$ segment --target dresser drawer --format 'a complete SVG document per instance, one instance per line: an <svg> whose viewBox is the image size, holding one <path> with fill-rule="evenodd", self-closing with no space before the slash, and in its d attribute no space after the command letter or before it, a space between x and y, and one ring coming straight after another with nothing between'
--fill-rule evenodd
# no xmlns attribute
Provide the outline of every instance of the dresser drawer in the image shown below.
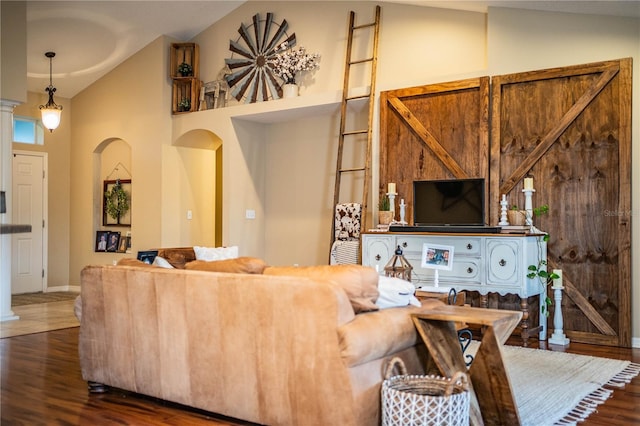
<svg viewBox="0 0 640 426"><path fill-rule="evenodd" d="M410 252L417 253L421 253L423 248L423 243L431 243L441 245L454 246L454 258L460 255L465 256L481 256L482 250L482 242L481 238L469 237L464 236L452 238L450 237L438 237L428 236L430 237L408 236L403 235L397 237L397 244L402 248L405 253Z"/></svg>
<svg viewBox="0 0 640 426"><path fill-rule="evenodd" d="M456 258L451 271L447 270L438 270L439 281L451 284L460 283L481 283L483 274L482 271L482 265L480 259L470 258ZM420 257L409 255L406 258L413 267L412 275L414 284L419 280L419 284L425 284L432 285L434 280L435 270L421 267Z"/></svg>

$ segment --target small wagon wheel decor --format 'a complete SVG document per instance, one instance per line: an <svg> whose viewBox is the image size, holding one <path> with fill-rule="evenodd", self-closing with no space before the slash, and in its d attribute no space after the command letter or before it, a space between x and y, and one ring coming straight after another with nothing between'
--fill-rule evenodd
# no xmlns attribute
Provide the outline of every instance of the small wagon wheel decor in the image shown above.
<svg viewBox="0 0 640 426"><path fill-rule="evenodd" d="M230 50L233 56L224 60L226 64L233 72L225 77L228 84L231 89L231 93L239 102L252 103L274 99L280 99L282 95L282 89L275 73L271 62L275 59L277 53L283 50L282 44L286 43L286 48L292 48L296 43L295 33L287 35L288 24L286 20L279 24L275 22L273 13L267 13L266 19L261 19L259 14L255 14L252 19L252 24L246 26L243 22L238 30L240 36L236 41L230 40ZM234 59L233 54L239 55Z"/></svg>
<svg viewBox="0 0 640 426"><path fill-rule="evenodd" d="M131 184L131 180L124 180L118 179L114 181L108 180L104 180L104 198L103 221L103 225L114 225L129 226L131 221L122 220L127 216L127 214L130 210L130 204L131 196L130 192ZM125 190L128 185L129 191Z"/></svg>

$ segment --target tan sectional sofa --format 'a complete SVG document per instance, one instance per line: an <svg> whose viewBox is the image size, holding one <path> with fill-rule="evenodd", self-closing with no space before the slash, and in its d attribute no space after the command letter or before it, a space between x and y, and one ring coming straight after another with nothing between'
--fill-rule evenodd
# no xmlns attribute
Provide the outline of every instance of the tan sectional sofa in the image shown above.
<svg viewBox="0 0 640 426"><path fill-rule="evenodd" d="M115 266L87 266L81 273L81 322L79 346L82 375L85 380L131 391L244 420L266 425L378 425L380 421L380 387L388 360L397 355L403 359L410 373L423 374L426 357L409 315L429 306L395 308L356 314L340 278L332 279L331 269L317 274L329 265L309 272L308 276L289 276L288 268L266 268L263 274L229 273L119 265ZM363 280L372 278L369 268L354 266Z"/></svg>

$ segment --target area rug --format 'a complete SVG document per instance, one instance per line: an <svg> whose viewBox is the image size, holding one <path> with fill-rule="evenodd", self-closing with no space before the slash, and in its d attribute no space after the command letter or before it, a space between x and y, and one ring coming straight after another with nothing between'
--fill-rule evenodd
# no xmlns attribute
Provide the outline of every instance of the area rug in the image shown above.
<svg viewBox="0 0 640 426"><path fill-rule="evenodd" d="M597 406L605 402L613 392L613 388L621 388L640 373L640 365L631 362L597 357L511 346L503 346L503 358L510 380L520 417L522 426L573 425L583 420L597 410ZM475 342L467 350L473 355L479 345Z"/></svg>
<svg viewBox="0 0 640 426"><path fill-rule="evenodd" d="M11 300L11 307L35 304L46 303L70 300L74 300L80 294L76 292L50 292L46 293L40 292L35 293L29 293L12 295Z"/></svg>

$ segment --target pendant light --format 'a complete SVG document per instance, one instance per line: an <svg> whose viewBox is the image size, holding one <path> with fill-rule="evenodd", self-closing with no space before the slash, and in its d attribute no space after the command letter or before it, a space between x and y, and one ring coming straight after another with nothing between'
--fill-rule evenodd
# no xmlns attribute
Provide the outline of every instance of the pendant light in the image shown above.
<svg viewBox="0 0 640 426"><path fill-rule="evenodd" d="M52 58L55 57L55 52L46 52L45 55L50 61L50 85L45 89L49 96L47 104L39 106L42 116L43 125L51 132L58 127L61 117L62 106L57 105L54 101L53 95L56 89L52 84Z"/></svg>

